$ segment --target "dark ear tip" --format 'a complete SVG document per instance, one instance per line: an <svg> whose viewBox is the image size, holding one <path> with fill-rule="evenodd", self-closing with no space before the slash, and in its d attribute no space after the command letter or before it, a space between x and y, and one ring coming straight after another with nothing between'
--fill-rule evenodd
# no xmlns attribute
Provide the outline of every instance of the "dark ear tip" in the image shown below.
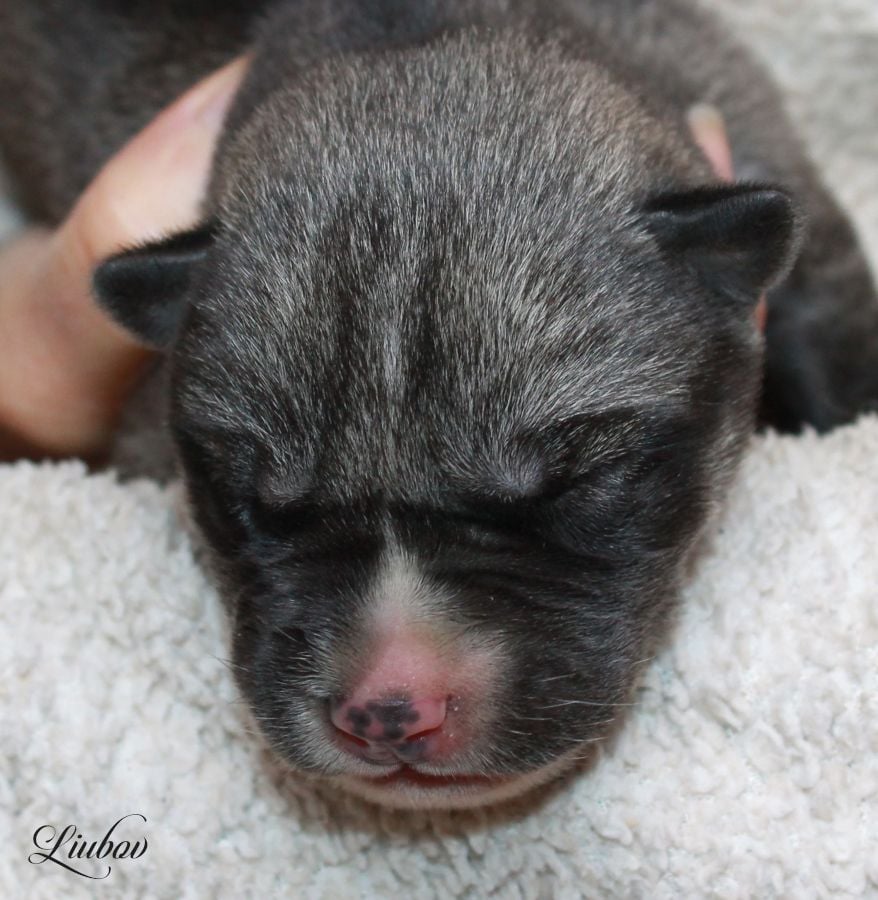
<svg viewBox="0 0 878 900"><path fill-rule="evenodd" d="M116 321L146 344L158 348L167 347L174 338L184 312L193 265L203 259L212 243L213 231L209 226L173 236L166 239L122 252L111 257L98 266L93 274L92 285L97 302Z"/></svg>
<svg viewBox="0 0 878 900"><path fill-rule="evenodd" d="M667 253L687 260L713 285L723 285L737 293L753 298L785 277L798 254L804 231L804 217L792 196L785 189L770 185L747 183L707 186L651 198L645 206L650 230Z"/></svg>
<svg viewBox="0 0 878 900"><path fill-rule="evenodd" d="M766 288L772 287L786 277L798 257L805 239L807 222L805 213L796 198L785 190L778 188L760 188L759 192L767 230L774 233L778 245L784 246L783 262Z"/></svg>
<svg viewBox="0 0 878 900"><path fill-rule="evenodd" d="M679 226L704 224L706 215L714 211L721 211L725 221L732 226L745 218L751 225L757 217L764 221L765 225L793 236L803 228L802 215L792 196L781 188L759 184L739 183L715 187L705 186L690 191L654 197L647 202L645 210L654 221L674 221Z"/></svg>
<svg viewBox="0 0 878 900"><path fill-rule="evenodd" d="M171 327L173 317L168 315L176 301L171 295L175 290L159 273L151 272L152 266L149 260L138 257L139 250L133 250L110 258L98 266L92 276L92 289L99 306L117 323L146 345L158 349L166 347L172 339L175 327Z"/></svg>
<svg viewBox="0 0 878 900"><path fill-rule="evenodd" d="M744 192L740 195L750 207L758 209L764 218L773 220L772 224L787 229L792 232L800 225L801 215L796 202L792 195L780 187L744 183L737 186Z"/></svg>
<svg viewBox="0 0 878 900"><path fill-rule="evenodd" d="M781 188L759 185L742 185L748 191L746 203L751 207L748 216L756 235L776 250L778 256L777 273L765 287L770 287L786 275L798 255L805 234L805 219L801 209L791 194Z"/></svg>
<svg viewBox="0 0 878 900"><path fill-rule="evenodd" d="M97 266L92 275L92 288L99 305L114 317L124 313L125 292L126 284L125 274L128 266L128 254L138 252L134 249L123 251L106 259Z"/></svg>

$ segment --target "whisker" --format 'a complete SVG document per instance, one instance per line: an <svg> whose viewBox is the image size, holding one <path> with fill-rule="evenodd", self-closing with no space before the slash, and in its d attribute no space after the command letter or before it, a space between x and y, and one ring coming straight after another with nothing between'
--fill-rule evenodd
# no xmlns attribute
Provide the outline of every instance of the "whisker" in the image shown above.
<svg viewBox="0 0 878 900"><path fill-rule="evenodd" d="M210 653L209 655L228 669L234 672L235 670L246 673L249 673L250 670L245 666L228 659Z"/></svg>
<svg viewBox="0 0 878 900"><path fill-rule="evenodd" d="M638 705L633 702L605 702L571 699L560 700L552 704L542 705L541 708L546 710L569 706L583 706L603 708L632 707Z"/></svg>
<svg viewBox="0 0 878 900"><path fill-rule="evenodd" d="M655 653L651 655L643 658L632 663L632 666L638 666L656 659L658 654Z"/></svg>

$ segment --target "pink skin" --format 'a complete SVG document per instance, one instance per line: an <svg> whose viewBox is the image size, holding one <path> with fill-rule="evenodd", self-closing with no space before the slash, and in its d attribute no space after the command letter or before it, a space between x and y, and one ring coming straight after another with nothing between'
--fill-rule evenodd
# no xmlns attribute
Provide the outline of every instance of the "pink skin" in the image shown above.
<svg viewBox="0 0 878 900"><path fill-rule="evenodd" d="M371 744L383 744L395 738L388 735L388 730L398 729L400 733L396 740L410 741L420 735L441 727L446 718L447 703L445 698L425 697L412 700L405 696L389 697L379 701L363 696L355 696L346 703L336 708L331 717L333 722L339 730L357 737ZM399 708L401 712L399 720L389 727L382 723L378 715L372 715L365 727L358 725L359 717L355 714L362 709L374 709L379 714L383 708L391 709Z"/></svg>
<svg viewBox="0 0 878 900"><path fill-rule="evenodd" d="M428 761L440 754L442 740L441 729L446 719L447 702L444 697L418 697L411 699L404 694L379 700L357 696L332 710L331 721L343 735L340 739L345 748L368 761L393 763L398 762Z"/></svg>
<svg viewBox="0 0 878 900"><path fill-rule="evenodd" d="M0 462L24 456L37 458L75 456L99 460L110 443L120 409L153 354L114 323L94 301L90 284L95 264L115 252L187 228L197 222L215 143L228 107L246 70L247 60L242 57L196 85L152 121L103 167L62 224L52 231L33 226L0 248Z"/></svg>
<svg viewBox="0 0 878 900"><path fill-rule="evenodd" d="M379 641L370 667L347 696L332 708L330 717L335 729L335 740L344 751L369 762L387 765L433 761L450 756L455 750L460 732L460 698L452 693L449 686L455 681L451 666L438 650L435 641L408 628L399 627Z"/></svg>
<svg viewBox="0 0 878 900"><path fill-rule="evenodd" d="M490 801L520 779L510 776L484 776L471 772L467 760L480 734L489 729L495 708L494 688L504 676L503 657L498 647L476 641L460 632L432 624L432 616L419 617L405 602L401 608L392 601L392 591L374 611L362 667L342 696L330 708L330 739L349 758L350 774L339 776L336 783L354 793L385 805L413 808L463 808Z"/></svg>
<svg viewBox="0 0 878 900"><path fill-rule="evenodd" d="M507 676L501 647L473 641L471 636L432 625L430 616L418 617L406 605L401 609L386 598L375 612L362 670L330 710L330 739L348 758L350 773L336 777L336 785L371 801L398 808L467 808L505 800L556 777L575 759L575 751L551 765L522 775L484 775L473 772L470 751L477 748L479 736L490 729L496 708L495 689Z"/></svg>

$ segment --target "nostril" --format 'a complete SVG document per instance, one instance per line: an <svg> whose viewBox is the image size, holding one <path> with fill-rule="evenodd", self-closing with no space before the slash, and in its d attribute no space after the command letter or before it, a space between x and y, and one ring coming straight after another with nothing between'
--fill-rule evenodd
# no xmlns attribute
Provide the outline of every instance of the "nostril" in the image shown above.
<svg viewBox="0 0 878 900"><path fill-rule="evenodd" d="M423 738L424 738L441 731L443 727L442 723L429 728L422 729L414 733L408 735L403 738L403 742L410 743Z"/></svg>
<svg viewBox="0 0 878 900"><path fill-rule="evenodd" d="M360 709L342 701L332 701L330 705L329 718L332 725L337 732L344 735L347 739L357 745L366 746L370 745L366 733L370 724L370 717Z"/></svg>
<svg viewBox="0 0 878 900"><path fill-rule="evenodd" d="M342 699L331 702L329 717L334 728L359 747L399 743L408 744L425 738L441 730L445 722L447 709L445 698L425 697L396 697L389 699L367 699L358 703Z"/></svg>
<svg viewBox="0 0 878 900"><path fill-rule="evenodd" d="M370 742L344 729L339 728L338 726L334 725L335 730L341 735L343 735L345 740L352 745L366 748L370 746Z"/></svg>

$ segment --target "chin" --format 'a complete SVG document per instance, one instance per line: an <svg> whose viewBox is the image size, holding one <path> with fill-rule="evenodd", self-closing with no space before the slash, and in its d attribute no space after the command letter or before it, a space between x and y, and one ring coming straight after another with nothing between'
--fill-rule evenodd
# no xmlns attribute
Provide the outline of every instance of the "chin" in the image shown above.
<svg viewBox="0 0 878 900"><path fill-rule="evenodd" d="M389 773L378 776L342 775L331 778L331 782L345 791L373 803L390 808L418 810L464 810L492 805L513 799L556 778L573 765L577 754L571 753L543 767L520 774L488 776L484 775L434 774L407 766L401 766Z"/></svg>

